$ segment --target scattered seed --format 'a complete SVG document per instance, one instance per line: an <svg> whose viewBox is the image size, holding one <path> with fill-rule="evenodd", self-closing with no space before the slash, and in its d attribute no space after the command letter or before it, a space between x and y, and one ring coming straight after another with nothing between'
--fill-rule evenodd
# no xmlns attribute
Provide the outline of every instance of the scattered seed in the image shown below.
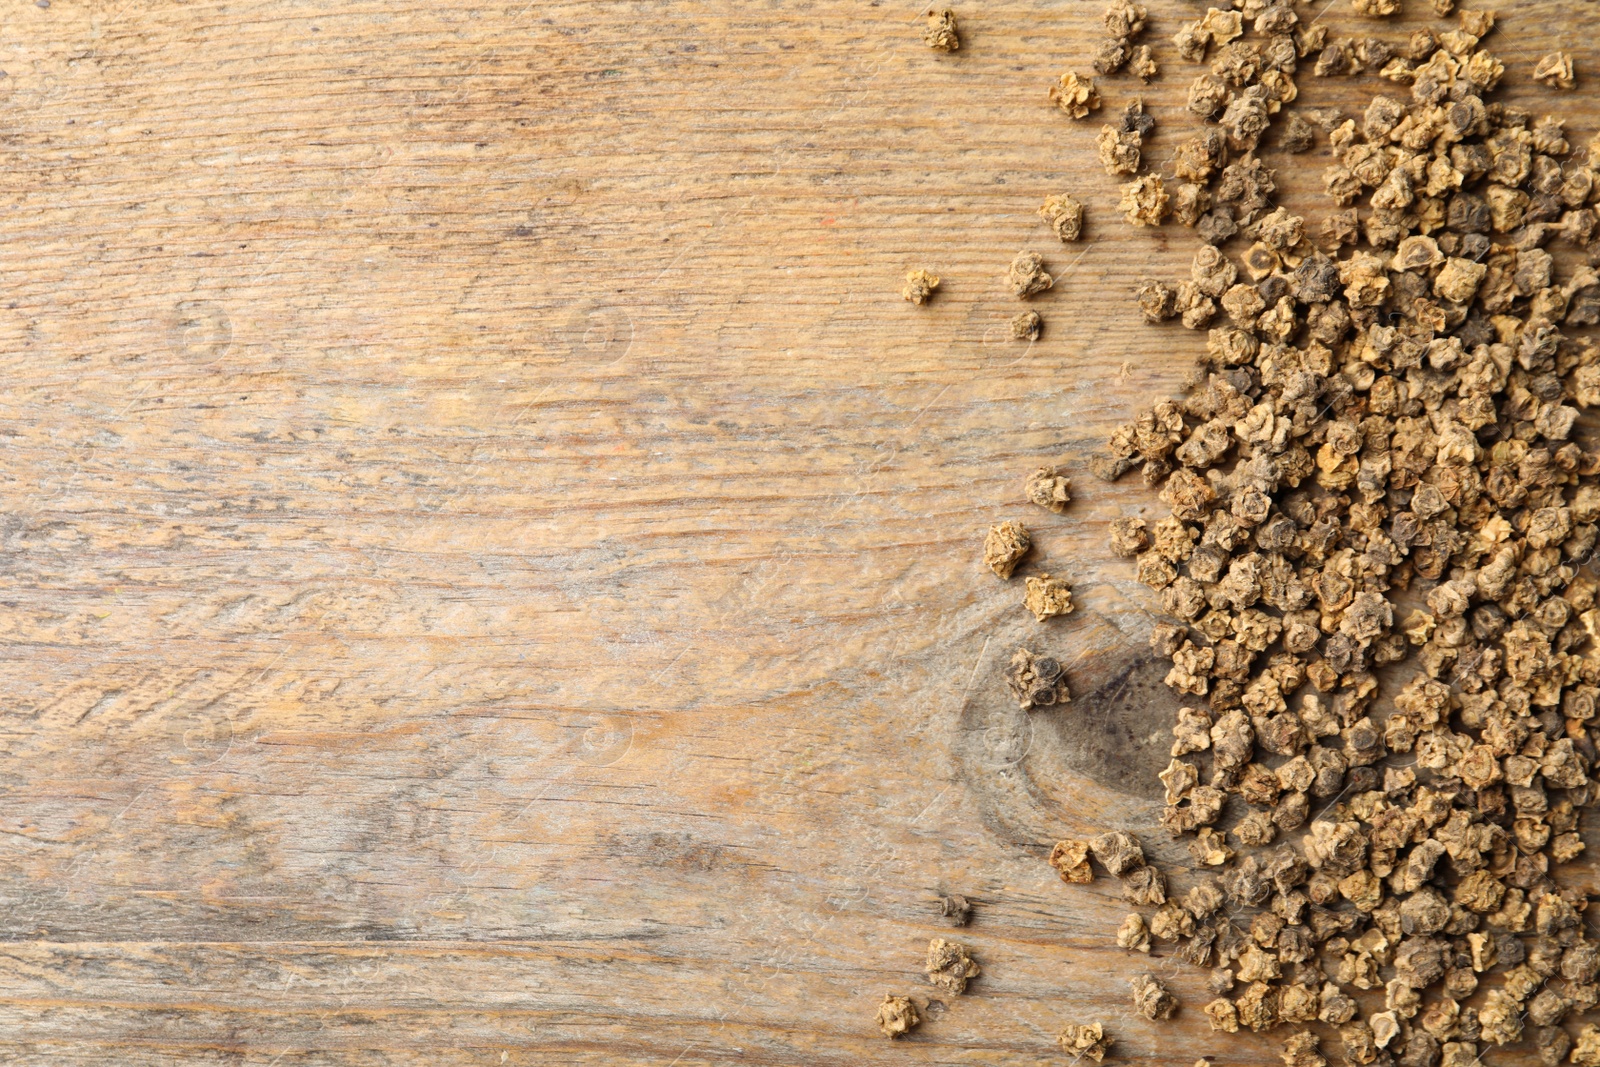
<svg viewBox="0 0 1600 1067"><path fill-rule="evenodd" d="M901 1037L921 1023L921 1016L915 1004L908 998L886 994L878 1009L875 1020L882 1033L887 1037L892 1039Z"/></svg>
<svg viewBox="0 0 1600 1067"><path fill-rule="evenodd" d="M922 38L934 50L949 53L957 51L960 45L954 13L948 9L929 9L926 14L927 25Z"/></svg>
<svg viewBox="0 0 1600 1067"><path fill-rule="evenodd" d="M1042 257L1036 253L1024 251L1017 254L1009 267L1006 278L1008 286L1014 295L1020 298L1026 298L1053 287L1054 280L1048 271L1044 269Z"/></svg>
<svg viewBox="0 0 1600 1067"><path fill-rule="evenodd" d="M969 979L979 976L981 972L977 963L972 959L964 945L940 938L930 939L925 970L931 984L953 995L964 994Z"/></svg>
<svg viewBox="0 0 1600 1067"><path fill-rule="evenodd" d="M1010 323L1011 335L1014 340L1029 341L1035 341L1039 338L1042 327L1042 320L1038 313L1033 311L1024 311L1013 317Z"/></svg>
<svg viewBox="0 0 1600 1067"><path fill-rule="evenodd" d="M1010 579L1018 562L1027 555L1032 545L1031 537L1026 526L1016 521L1006 521L990 528L984 543L983 562L1000 579Z"/></svg>
<svg viewBox="0 0 1600 1067"><path fill-rule="evenodd" d="M902 295L905 300L917 305L921 305L927 302L934 291L938 289L941 281L940 277L925 270L918 269L907 273Z"/></svg>
<svg viewBox="0 0 1600 1067"><path fill-rule="evenodd" d="M1053 617L1069 614L1073 609L1070 584L1065 580L1045 574L1038 576L1031 576L1026 579L1025 607L1041 622Z"/></svg>
<svg viewBox="0 0 1600 1067"><path fill-rule="evenodd" d="M1102 1062L1106 1053L1114 1042L1113 1038L1105 1033L1103 1026L1099 1022L1089 1024L1070 1024L1064 1027L1058 1038L1062 1050L1072 1057L1074 1063L1085 1058L1097 1063Z"/></svg>
<svg viewBox="0 0 1600 1067"><path fill-rule="evenodd" d="M967 898L959 894L948 894L940 897L939 904L939 912L941 916L949 921L952 926L963 927L970 923L973 912L971 904Z"/></svg>

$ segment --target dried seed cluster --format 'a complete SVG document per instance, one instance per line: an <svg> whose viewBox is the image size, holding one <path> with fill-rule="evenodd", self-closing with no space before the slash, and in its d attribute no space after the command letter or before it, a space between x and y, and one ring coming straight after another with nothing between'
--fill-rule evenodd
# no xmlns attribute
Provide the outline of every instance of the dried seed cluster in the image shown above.
<svg viewBox="0 0 1600 1067"><path fill-rule="evenodd" d="M1024 711L1070 703L1069 682L1062 664L1055 657L1017 648L1004 675L1010 692ZM1018 565L1033 548L1032 536L1024 524L1010 519L990 528L983 546L983 564L1002 580L1011 579ZM1067 579L1046 572L1025 577L1023 605L1040 623L1074 611L1071 586ZM1038 467L1026 480L1023 494L1030 503L1057 514L1063 513L1070 500L1071 481L1055 466Z"/></svg>
<svg viewBox="0 0 1600 1067"><path fill-rule="evenodd" d="M1127 0L1115 0L1105 11L1104 20L1107 34L1098 45L1093 60L1093 67L1100 74L1113 74L1126 69L1146 83L1159 72L1148 45L1134 43L1144 32L1147 14L1145 7Z"/></svg>
<svg viewBox="0 0 1600 1067"><path fill-rule="evenodd" d="M968 982L981 974L981 969L964 945L941 938L932 938L929 943L924 968L929 983L948 995L960 995L966 992ZM922 1022L922 1015L916 1003L908 997L886 994L878 1009L875 1020L884 1036L893 1039L903 1036ZM946 896L941 898L941 914L955 925L965 925L971 914L970 904L962 896Z"/></svg>
<svg viewBox="0 0 1600 1067"><path fill-rule="evenodd" d="M1210 64L1189 89L1189 109L1211 125L1177 149L1175 191L1147 173L1124 189L1123 211L1138 225L1174 217L1202 238L1187 280L1140 287L1143 317L1208 331L1204 360L1183 400L1164 400L1117 431L1091 466L1108 481L1137 469L1169 510L1161 520L1122 519L1112 527L1112 551L1132 560L1173 621L1156 626L1151 646L1172 663L1166 684L1194 699L1175 722L1162 823L1209 873L1178 897L1129 833L1058 842L1049 862L1071 884L1093 880L1092 856L1137 908L1116 932L1119 946L1141 953L1162 942L1212 975L1207 1021L1219 1032L1290 1027L1282 1056L1287 1067L1326 1067L1312 1022L1332 1026L1345 1064L1470 1067L1484 1048L1530 1039L1545 1063L1600 1067L1600 1028L1564 1029L1600 1002L1600 944L1587 936L1587 895L1552 876L1584 850L1578 823L1600 794L1589 773L1600 753L1597 579L1586 570L1600 533L1600 455L1573 438L1581 409L1600 405L1600 352L1580 330L1600 322L1596 197L1600 147L1573 152L1560 121L1488 100L1505 68L1482 44L1494 15L1464 11L1457 29L1417 31L1399 47L1371 38L1332 42L1284 0L1247 0L1183 26L1174 40L1183 59ZM1323 181L1336 210L1317 228L1274 202L1274 174L1255 153L1275 125L1284 150L1308 151L1322 132L1332 157ZM1314 56L1317 75L1372 73L1410 92L1376 96L1359 118L1292 111L1297 63ZM1108 172L1138 175L1141 132L1128 120L1104 128L1097 143ZM1020 702L1047 695L1053 662L1019 651L1009 681ZM1132 979L1133 1006L1150 1019L1171 1016L1177 1002L1152 975ZM1126 43L1143 28L1144 11L1119 2L1106 15L1127 21ZM1570 60L1541 61L1540 80L1571 83ZM1395 0L1354 0L1363 15L1395 15ZM1560 271L1550 248L1565 244L1579 265ZM1231 255L1220 246L1238 235L1249 247Z"/></svg>

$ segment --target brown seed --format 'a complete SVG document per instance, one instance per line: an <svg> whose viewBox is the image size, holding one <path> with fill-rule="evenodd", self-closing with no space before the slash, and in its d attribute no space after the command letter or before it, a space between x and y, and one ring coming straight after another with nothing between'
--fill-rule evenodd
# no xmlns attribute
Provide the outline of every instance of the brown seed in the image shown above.
<svg viewBox="0 0 1600 1067"><path fill-rule="evenodd" d="M1029 576L1026 580L1026 593L1023 605L1041 622L1053 617L1069 614L1073 609L1070 584L1065 580L1053 577L1048 573L1037 576Z"/></svg>
<svg viewBox="0 0 1600 1067"><path fill-rule="evenodd" d="M1132 834L1120 830L1099 835L1091 840L1090 848L1094 858L1114 876L1121 877L1145 865L1144 853L1138 841Z"/></svg>
<svg viewBox="0 0 1600 1067"><path fill-rule="evenodd" d="M1288 1038L1284 1045L1284 1050L1281 1056L1286 1067L1326 1067L1327 1061L1318 1051L1318 1040L1315 1034L1308 1031L1300 1031Z"/></svg>
<svg viewBox="0 0 1600 1067"><path fill-rule="evenodd" d="M1036 655L1026 648L1019 648L1013 655L1006 676L1008 688L1019 704L1021 710L1028 711L1038 707L1047 707L1070 704L1068 680L1060 663L1052 657Z"/></svg>
<svg viewBox="0 0 1600 1067"><path fill-rule="evenodd" d="M1123 896L1128 902L1140 906L1156 906L1166 903L1166 878L1156 867L1147 865L1135 869L1122 876Z"/></svg>
<svg viewBox="0 0 1600 1067"><path fill-rule="evenodd" d="M1173 664L1166 683L1205 706L1179 712L1172 755L1165 772L1162 825L1222 872L1214 903L1194 892L1125 927L1124 942L1179 940L1179 957L1246 986L1206 1012L1222 1028L1322 1021L1337 1027L1346 1063L1469 1067L1482 1044L1512 1043L1530 1026L1546 1063L1570 1051L1561 1021L1600 1002L1600 947L1581 942L1578 895L1558 895L1556 866L1582 853L1576 811L1592 803L1600 671L1581 651L1600 628L1600 588L1577 565L1600 541L1600 462L1574 432L1580 409L1600 405L1600 350L1568 329L1600 323L1600 275L1577 261L1594 255L1593 173L1561 162L1571 150L1563 121L1492 100L1505 66L1482 46L1494 17L1470 10L1458 30L1418 30L1398 45L1373 36L1331 42L1286 5L1250 4L1183 27L1175 40L1182 58L1211 64L1189 88L1190 109L1214 124L1176 149L1173 191L1146 174L1121 207L1138 224L1174 217L1202 239L1187 279L1140 284L1141 316L1211 331L1185 399L1121 425L1091 467L1108 481L1138 468L1172 517L1113 524L1112 541L1173 620L1155 628L1151 647ZM1256 145L1308 149L1325 132L1331 159L1323 183L1338 209L1317 234L1275 203L1276 180ZM1391 85L1354 118L1296 108L1295 63L1315 55L1317 74L1379 73ZM1144 147L1143 107L1103 129L1098 145L1109 171L1136 174ZM1285 1049L1285 1063L1323 1067L1309 1033ZM1123 888L1137 899L1160 882L1142 856ZM1540 80L1570 85L1570 60L1557 53L1539 64ZM1600 1033L1572 1045L1572 1062L1600 1063ZM1384 1010L1363 1012L1346 991L1383 989ZM1399 0L1353 0L1359 14L1392 17ZM1248 925L1216 916L1225 890L1229 907L1262 909ZM1241 262L1222 245L1237 234L1248 247Z"/></svg>
<svg viewBox="0 0 1600 1067"><path fill-rule="evenodd" d="M1159 72L1159 67L1149 46L1140 44L1132 49L1127 62L1127 71L1145 83L1151 82Z"/></svg>
<svg viewBox="0 0 1600 1067"><path fill-rule="evenodd" d="M1071 499L1070 492L1071 486L1070 479L1061 473L1061 468L1054 466L1045 466L1037 469L1027 478L1024 488L1026 499L1034 505L1059 514L1064 513Z"/></svg>
<svg viewBox="0 0 1600 1067"><path fill-rule="evenodd" d="M1089 843L1084 841L1069 839L1057 842L1050 855L1048 863L1058 871L1062 880L1069 883L1087 884L1093 880L1093 874L1089 859Z"/></svg>
<svg viewBox="0 0 1600 1067"><path fill-rule="evenodd" d="M1071 71L1061 74L1055 85L1051 87L1049 97L1060 109L1074 119L1084 119L1092 110L1096 110L1102 105L1093 78L1083 78Z"/></svg>
<svg viewBox="0 0 1600 1067"><path fill-rule="evenodd" d="M1008 520L990 528L985 540L983 558L985 565L1000 579L1010 579L1018 562L1028 553L1032 544L1029 532L1022 523Z"/></svg>
<svg viewBox="0 0 1600 1067"><path fill-rule="evenodd" d="M915 1004L908 998L886 994L877 1011L876 1022L883 1034L891 1039L903 1036L921 1022L921 1016Z"/></svg>
<svg viewBox="0 0 1600 1067"><path fill-rule="evenodd" d="M1075 198L1066 194L1047 196L1038 213L1046 222L1059 239L1065 242L1073 242L1079 240L1082 235L1084 212L1083 205Z"/></svg>
<svg viewBox="0 0 1600 1067"><path fill-rule="evenodd" d="M1144 918L1138 913L1130 913L1117 930L1115 939L1119 948L1130 951L1149 952L1151 942L1150 933Z"/></svg>
<svg viewBox="0 0 1600 1067"><path fill-rule="evenodd" d="M967 898L959 894L948 894L940 897L939 904L939 914L948 920L952 926L961 927L968 925L972 916L972 907Z"/></svg>
<svg viewBox="0 0 1600 1067"><path fill-rule="evenodd" d="M1235 1033L1240 1029L1237 1009L1232 1001L1224 997L1220 997L1206 1004L1203 1010L1213 1031L1228 1033Z"/></svg>
<svg viewBox="0 0 1600 1067"><path fill-rule="evenodd" d="M1164 188L1164 183L1159 175L1151 173L1143 175L1123 187L1119 208L1130 223L1141 226L1158 226L1168 214L1170 199Z"/></svg>
<svg viewBox="0 0 1600 1067"><path fill-rule="evenodd" d="M1090 63L1098 74L1113 74L1119 72L1126 65L1131 54L1131 46L1129 41L1112 37L1101 40Z"/></svg>
<svg viewBox="0 0 1600 1067"><path fill-rule="evenodd" d="M1042 257L1036 253L1024 251L1017 254L1009 267L1006 278L1008 286L1014 295L1020 298L1026 298L1051 288L1054 283L1053 277L1044 269Z"/></svg>
<svg viewBox="0 0 1600 1067"><path fill-rule="evenodd" d="M1169 900L1158 908L1148 921L1148 927L1152 938L1164 941L1173 942L1194 936L1196 929L1195 919L1186 907L1173 900Z"/></svg>
<svg viewBox="0 0 1600 1067"><path fill-rule="evenodd" d="M929 983L955 996L964 993L969 979L979 976L981 971L964 946L959 943L939 938L930 939L925 968Z"/></svg>
<svg viewBox="0 0 1600 1067"><path fill-rule="evenodd" d="M1223 47L1244 33L1242 13L1235 10L1211 8L1199 23L1199 27L1209 42Z"/></svg>
<svg viewBox="0 0 1600 1067"><path fill-rule="evenodd" d="M1145 28L1147 13L1143 6L1130 0L1112 0L1103 14L1103 20L1108 32L1113 38L1128 39L1139 36Z"/></svg>
<svg viewBox="0 0 1600 1067"><path fill-rule="evenodd" d="M1178 1007L1178 1003L1161 982L1152 975L1144 974L1134 978L1130 984L1132 990L1134 1007L1139 1013L1152 1020L1170 1018Z"/></svg>
<svg viewBox="0 0 1600 1067"><path fill-rule="evenodd" d="M1011 339L1032 342L1039 338L1042 327L1042 320L1036 311L1024 311L1013 317L1010 322Z"/></svg>
<svg viewBox="0 0 1600 1067"><path fill-rule="evenodd" d="M1100 162L1108 175L1132 175L1138 173L1141 165L1141 136L1136 130L1124 131L1113 125L1104 125L1097 141L1097 146Z"/></svg>
<svg viewBox="0 0 1600 1067"><path fill-rule="evenodd" d="M1113 1038L1105 1032L1101 1023L1071 1024L1064 1027L1057 1038L1062 1050L1070 1056L1073 1062L1086 1058L1097 1063L1103 1061L1106 1052L1114 1042Z"/></svg>
<svg viewBox="0 0 1600 1067"><path fill-rule="evenodd" d="M1576 84L1572 54L1557 50L1545 56L1536 64L1532 76L1534 80L1553 88L1572 89Z"/></svg>
<svg viewBox="0 0 1600 1067"><path fill-rule="evenodd" d="M1113 554L1130 559L1149 548L1151 541L1147 526L1143 519L1135 517L1123 517L1112 521L1111 527L1111 543Z"/></svg>
<svg viewBox="0 0 1600 1067"><path fill-rule="evenodd" d="M934 50L949 53L957 51L960 46L954 13L948 9L929 9L926 14L927 25L922 38Z"/></svg>
<svg viewBox="0 0 1600 1067"><path fill-rule="evenodd" d="M938 276L924 270L918 269L907 273L902 293L903 299L918 305L926 303L934 291L939 287L941 280Z"/></svg>

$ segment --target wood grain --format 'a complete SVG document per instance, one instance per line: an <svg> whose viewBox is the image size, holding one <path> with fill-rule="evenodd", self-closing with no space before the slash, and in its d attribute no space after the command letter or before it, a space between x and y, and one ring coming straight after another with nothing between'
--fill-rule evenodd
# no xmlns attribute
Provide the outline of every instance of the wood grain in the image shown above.
<svg viewBox="0 0 1600 1067"><path fill-rule="evenodd" d="M965 47L942 57L920 45L918 6L845 1L478 4L42 1L0 15L3 185L0 431L0 694L0 1063L265 1065L1038 1063L1064 1021L1105 1020L1123 1061L1276 1063L1274 1039L1206 1033L1198 975L1153 959L1190 1007L1162 1029L1129 1015L1114 891L1060 886L1040 858L1054 836L1111 825L1150 828L1171 700L1144 648L1154 600L1103 547L1107 521L1154 505L1138 484L1100 485L1081 467L1087 451L1146 397L1175 390L1201 339L1138 324L1129 293L1140 277L1178 275L1193 250L1187 231L1133 232L1112 217L1117 191L1092 158L1092 131L1049 110L1044 87L1092 51L1099 4L1016 0L958 8ZM1507 98L1570 114L1575 139L1595 134L1596 4L1508 3L1493 44L1512 70ZM923 1029L892 1047L870 1025L884 991L933 995L918 966L944 889L979 902L969 940L986 971L965 998L936 998ZM982 529L1007 516L1036 527L1036 564L1074 578L1080 611L1042 627L977 562ZM1024 640L1067 657L1079 696L1070 711L1023 717L998 692L999 666ZM1160 124L1150 156L1161 163L1192 123L1180 103L1191 74L1167 41L1193 5L1149 0L1162 82L1141 91ZM1022 247L1043 251L1057 276L1037 345L1008 341L1004 265ZM1041 460L1072 466L1079 498L1063 518L1023 509L1020 479ZM1043 195L1064 189L1089 202L1089 240L1063 248L1033 214ZM1532 62L1559 42L1577 50L1582 89L1559 96L1528 85ZM1322 153L1281 164L1286 203L1313 211ZM946 278L926 309L899 301L900 274L920 265ZM1376 86L1305 78L1306 103L1353 105ZM1339 33L1368 32L1339 2L1321 14Z"/></svg>

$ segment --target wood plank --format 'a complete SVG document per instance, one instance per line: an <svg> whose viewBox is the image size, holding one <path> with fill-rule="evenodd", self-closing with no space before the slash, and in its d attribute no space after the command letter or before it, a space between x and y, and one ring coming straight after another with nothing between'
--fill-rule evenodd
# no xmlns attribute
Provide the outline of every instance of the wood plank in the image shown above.
<svg viewBox="0 0 1600 1067"><path fill-rule="evenodd" d="M1212 1038L1199 1016L1200 976L1155 959L1189 1008L1166 1028L1129 1016L1126 959L1110 942L1124 909L1106 885L1067 890L1040 861L1054 836L1112 825L1151 827L1171 699L1144 647L1155 601L1103 547L1109 520L1155 506L1138 484L1099 485L1081 465L1087 452L1147 397L1174 392L1203 339L1138 323L1130 293L1140 278L1185 272L1193 238L1176 227L1137 234L1113 217L1116 189L1092 157L1093 130L1053 114L1043 93L1060 69L1087 66L1100 6L1019 0L958 7L965 47L946 58L919 43L919 4L564 3L460 5L61 1L5 11L0 249L10 288L0 311L0 628L10 652L0 664L0 1063L149 1064L1038 1063L1065 1021L1105 1019L1125 1061L1277 1063L1270 1037ZM1567 114L1575 141L1594 135L1597 7L1535 0L1507 6L1493 45L1513 72L1505 98ZM883 991L930 993L918 965L944 890L980 901L970 940L986 975L892 1048L870 1025ZM1004 516L1036 527L1039 565L1073 577L1079 612L1041 628L977 562L982 530ZM1193 5L1149 0L1162 81L1106 84L1109 105L1143 95L1156 117L1159 162L1192 125L1170 36ZM1045 645L1074 663L1074 707L1030 718L1006 706L998 671L1019 642ZM1006 340L1005 264L1023 246L1044 251L1058 276L1037 345ZM1073 468L1078 499L1065 517L1023 511L1022 475L1056 458ZM1088 241L1057 246L1033 213L1043 195L1066 188L1089 202ZM1555 95L1526 82L1534 60L1559 43L1577 51L1583 90ZM1315 213L1322 152L1283 164L1284 203ZM1304 77L1303 101L1351 107L1376 85ZM926 309L899 301L900 274L919 265L946 278ZM1370 29L1338 2L1319 13L1340 34ZM1152 851L1181 867L1187 855L1151 835Z"/></svg>

